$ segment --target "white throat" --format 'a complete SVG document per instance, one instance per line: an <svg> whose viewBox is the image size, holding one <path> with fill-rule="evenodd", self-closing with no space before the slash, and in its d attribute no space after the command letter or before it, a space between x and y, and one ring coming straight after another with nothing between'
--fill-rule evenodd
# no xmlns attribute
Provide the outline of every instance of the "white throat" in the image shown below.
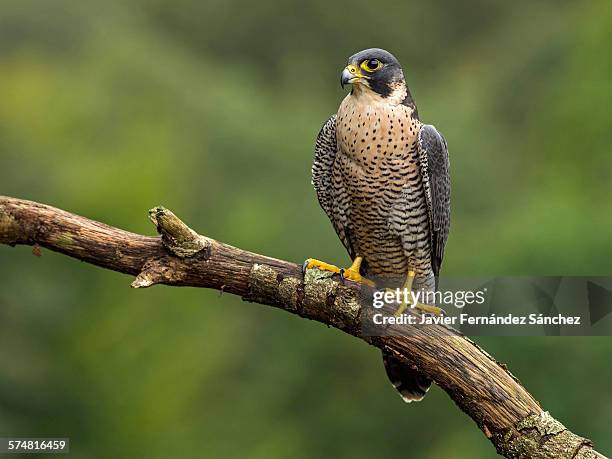
<svg viewBox="0 0 612 459"><path fill-rule="evenodd" d="M399 81L391 83L391 92L389 96L383 97L365 85L359 83L353 84L352 92L346 97L354 97L359 104L376 105L399 105L404 101L407 95L407 89L405 83Z"/></svg>

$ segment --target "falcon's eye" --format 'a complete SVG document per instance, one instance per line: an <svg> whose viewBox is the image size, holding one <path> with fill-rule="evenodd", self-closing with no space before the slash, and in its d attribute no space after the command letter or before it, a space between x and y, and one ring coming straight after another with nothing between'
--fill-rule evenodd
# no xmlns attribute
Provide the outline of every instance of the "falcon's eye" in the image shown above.
<svg viewBox="0 0 612 459"><path fill-rule="evenodd" d="M377 59L367 59L369 60L364 60L361 64L361 68L365 70L366 71L371 73L376 71L382 67L382 62Z"/></svg>

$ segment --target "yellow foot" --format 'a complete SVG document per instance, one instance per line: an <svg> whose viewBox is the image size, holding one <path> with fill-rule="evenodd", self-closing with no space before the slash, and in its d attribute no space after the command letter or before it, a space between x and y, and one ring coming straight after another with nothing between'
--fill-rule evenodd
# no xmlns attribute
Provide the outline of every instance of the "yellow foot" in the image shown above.
<svg viewBox="0 0 612 459"><path fill-rule="evenodd" d="M423 313L428 313L436 315L440 315L444 314L444 310L435 306L419 303L412 305L411 301L412 297L411 293L413 284L414 278L416 274L414 271L409 271L406 278L403 288L406 293L408 300L402 302L394 314L395 316L399 316L405 312L409 308L407 307L412 307L418 309Z"/></svg>
<svg viewBox="0 0 612 459"><path fill-rule="evenodd" d="M326 263L315 259L310 258L305 261L304 265L304 269L311 269L315 268L320 270L325 271L336 273L340 273L342 271L337 266Z"/></svg>
<svg viewBox="0 0 612 459"><path fill-rule="evenodd" d="M305 270L314 268L325 271L342 274L344 278L372 287L376 286L372 281L360 275L359 270L363 260L362 257L356 257L351 267L345 269L341 269L336 266L314 259L307 259L304 265Z"/></svg>
<svg viewBox="0 0 612 459"><path fill-rule="evenodd" d="M428 313L436 315L442 315L444 314L444 310L438 307L430 305L419 303L418 303L413 307L420 310L424 313Z"/></svg>
<svg viewBox="0 0 612 459"><path fill-rule="evenodd" d="M360 275L360 270L363 259L361 256L356 257L351 266L343 271L342 275L346 278L351 280L371 287L375 287L374 282Z"/></svg>
<svg viewBox="0 0 612 459"><path fill-rule="evenodd" d="M395 316L399 316L405 312L409 308L407 307L412 307L419 310L423 313L427 313L435 315L441 315L445 314L444 310L438 307L426 304L421 303L417 303L417 304L413 306L408 302L403 302L394 314Z"/></svg>
<svg viewBox="0 0 612 459"><path fill-rule="evenodd" d="M394 314L396 317L401 315L411 306L410 302L405 302L405 301L401 303L398 308L395 312Z"/></svg>
<svg viewBox="0 0 612 459"><path fill-rule="evenodd" d="M407 308L411 306L411 300L410 302L411 296L412 286L416 273L413 271L409 271L403 286L404 293L408 296L408 300L402 302L394 314L395 316L399 316L405 312Z"/></svg>

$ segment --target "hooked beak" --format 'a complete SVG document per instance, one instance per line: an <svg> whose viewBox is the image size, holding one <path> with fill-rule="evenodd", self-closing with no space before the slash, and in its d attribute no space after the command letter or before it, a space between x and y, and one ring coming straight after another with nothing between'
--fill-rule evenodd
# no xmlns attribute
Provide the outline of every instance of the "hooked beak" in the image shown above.
<svg viewBox="0 0 612 459"><path fill-rule="evenodd" d="M361 73L360 69L354 64L348 64L342 72L340 80L342 88L347 84L352 84L362 79L368 79L369 77Z"/></svg>

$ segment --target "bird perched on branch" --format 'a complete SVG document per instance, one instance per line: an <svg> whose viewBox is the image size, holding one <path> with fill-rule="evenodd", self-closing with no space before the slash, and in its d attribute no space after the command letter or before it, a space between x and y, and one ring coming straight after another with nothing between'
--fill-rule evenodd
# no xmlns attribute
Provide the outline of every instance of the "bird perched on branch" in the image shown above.
<svg viewBox="0 0 612 459"><path fill-rule="evenodd" d="M306 267L341 273L346 278L371 285L384 283L387 287L396 282L408 289L435 291L448 234L450 215L450 188L448 152L445 138L431 125L423 124L419 118L417 108L406 83L401 65L395 57L385 50L374 48L362 51L350 57L341 75L341 85L352 84L352 89L340 105L338 112L325 122L316 140L312 177L318 200L352 259L352 265L346 270L314 259L307 260ZM409 368L391 356L383 353L385 368L390 379L405 401L422 400L432 381L417 370ZM427 312L439 313L440 309L425 305L413 305Z"/></svg>

